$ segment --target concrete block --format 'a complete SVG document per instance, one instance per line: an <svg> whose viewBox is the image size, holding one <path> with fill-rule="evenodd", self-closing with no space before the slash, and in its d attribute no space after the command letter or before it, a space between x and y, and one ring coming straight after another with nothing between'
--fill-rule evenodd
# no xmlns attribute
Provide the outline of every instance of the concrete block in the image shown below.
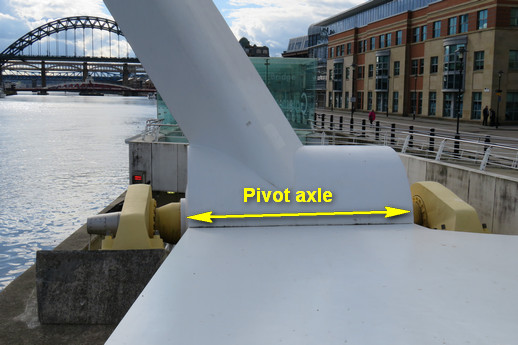
<svg viewBox="0 0 518 345"><path fill-rule="evenodd" d="M468 203L469 177L469 170L463 169L450 164L429 161L427 164L426 180L438 182L442 184L453 192L464 201Z"/></svg>
<svg viewBox="0 0 518 345"><path fill-rule="evenodd" d="M518 235L518 183L514 180L500 178L496 178L495 185L494 216L493 226L498 233L505 234L509 234Z"/></svg>
<svg viewBox="0 0 518 345"><path fill-rule="evenodd" d="M467 203L474 207L478 214L481 223L485 223L491 232L497 232L493 225L493 218L495 195L495 183L496 179L494 176L485 174L478 172L471 171L469 174L469 187Z"/></svg>
<svg viewBox="0 0 518 345"><path fill-rule="evenodd" d="M117 324L122 318L151 278L167 254L166 250L154 250L100 251L38 251L36 259L36 281L38 304L38 313L41 324Z"/></svg>
<svg viewBox="0 0 518 345"><path fill-rule="evenodd" d="M426 160L422 159L418 157L413 157L408 155L400 154L399 156L403 163L407 172L407 175L410 185L416 182L425 181L426 179Z"/></svg>

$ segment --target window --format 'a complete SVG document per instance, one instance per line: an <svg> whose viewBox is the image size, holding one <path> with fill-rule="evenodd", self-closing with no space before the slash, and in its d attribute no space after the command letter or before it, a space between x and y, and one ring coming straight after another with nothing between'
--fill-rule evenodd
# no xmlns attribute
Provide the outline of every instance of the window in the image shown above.
<svg viewBox="0 0 518 345"><path fill-rule="evenodd" d="M372 92L369 91L368 93L368 97L367 110L373 109L372 108Z"/></svg>
<svg viewBox="0 0 518 345"><path fill-rule="evenodd" d="M422 41L425 41L427 38L427 27L425 24L424 27L423 25L421 29L422 37Z"/></svg>
<svg viewBox="0 0 518 345"><path fill-rule="evenodd" d="M483 70L484 68L484 51L476 51L474 54L474 70Z"/></svg>
<svg viewBox="0 0 518 345"><path fill-rule="evenodd" d="M343 80L342 82L343 74L343 63L335 63L334 66L334 71L333 86L333 90L340 91L342 91L343 85Z"/></svg>
<svg viewBox="0 0 518 345"><path fill-rule="evenodd" d="M487 8L486 10L478 11L477 16L477 28L478 30L487 28L488 12Z"/></svg>
<svg viewBox="0 0 518 345"><path fill-rule="evenodd" d="M506 113L506 120L514 121L518 120L518 92L507 92Z"/></svg>
<svg viewBox="0 0 518 345"><path fill-rule="evenodd" d="M329 51L329 57L332 58L334 57L334 47L331 47Z"/></svg>
<svg viewBox="0 0 518 345"><path fill-rule="evenodd" d="M393 104L392 112L397 113L398 111L398 105L399 95L398 91L394 91L393 94L393 99L392 106Z"/></svg>
<svg viewBox="0 0 518 345"><path fill-rule="evenodd" d="M364 66L358 66L357 69L357 78L360 79L364 78Z"/></svg>
<svg viewBox="0 0 518 345"><path fill-rule="evenodd" d="M376 59L376 79L375 86L376 90L387 90L388 88L389 61L389 57L390 56L387 55L383 56L377 56Z"/></svg>
<svg viewBox="0 0 518 345"><path fill-rule="evenodd" d="M413 59L411 62L411 75L416 75L418 74L418 70L419 60L417 59Z"/></svg>
<svg viewBox="0 0 518 345"><path fill-rule="evenodd" d="M418 108L417 112L418 114L422 114L422 108L423 98L423 94L424 93L420 92L418 94Z"/></svg>
<svg viewBox="0 0 518 345"><path fill-rule="evenodd" d="M363 41L359 41L358 44L358 53L362 53L363 51Z"/></svg>
<svg viewBox="0 0 518 345"><path fill-rule="evenodd" d="M413 37L412 42L419 42L420 38L420 27L418 27L413 29Z"/></svg>
<svg viewBox="0 0 518 345"><path fill-rule="evenodd" d="M431 116L435 116L436 114L436 92L430 92L429 95L429 104L428 115Z"/></svg>
<svg viewBox="0 0 518 345"><path fill-rule="evenodd" d="M402 43L402 30L400 30L396 32L396 43L394 44L398 45L401 45Z"/></svg>
<svg viewBox="0 0 518 345"><path fill-rule="evenodd" d="M424 59L420 59L419 62L419 73L420 75L424 74Z"/></svg>
<svg viewBox="0 0 518 345"><path fill-rule="evenodd" d="M453 17L448 19L448 34L451 35L455 35L457 32L457 17Z"/></svg>
<svg viewBox="0 0 518 345"><path fill-rule="evenodd" d="M369 64L368 69L368 77L371 78L373 77L373 64Z"/></svg>
<svg viewBox="0 0 518 345"><path fill-rule="evenodd" d="M345 93L344 103L345 109L348 109L349 103L349 92L348 91L346 92Z"/></svg>
<svg viewBox="0 0 518 345"><path fill-rule="evenodd" d="M459 31L461 33L466 33L468 30L468 14L464 14L466 15L461 15L459 18L460 22Z"/></svg>
<svg viewBox="0 0 518 345"><path fill-rule="evenodd" d="M400 61L395 61L394 64L394 69L393 67L394 72L394 76L399 76L400 74Z"/></svg>
<svg viewBox="0 0 518 345"><path fill-rule="evenodd" d="M376 111L380 112L385 110L384 105L384 99L383 97L384 93L378 92L376 94Z"/></svg>
<svg viewBox="0 0 518 345"><path fill-rule="evenodd" d="M351 43L347 43L347 53L348 55L351 54Z"/></svg>
<svg viewBox="0 0 518 345"><path fill-rule="evenodd" d="M391 33L387 33L386 36L386 46L389 47L391 46L392 42L392 35Z"/></svg>
<svg viewBox="0 0 518 345"><path fill-rule="evenodd" d="M416 105L417 98L416 100L417 92L412 91L410 94L410 112L413 114L417 113L416 112Z"/></svg>
<svg viewBox="0 0 518 345"><path fill-rule="evenodd" d="M482 102L482 93L480 92L473 92L472 97L472 108L471 119L476 120L482 119L481 118Z"/></svg>
<svg viewBox="0 0 518 345"><path fill-rule="evenodd" d="M349 80L350 76L350 68L348 67L346 67L345 72L345 79L348 80Z"/></svg>
<svg viewBox="0 0 518 345"><path fill-rule="evenodd" d="M375 42L375 37L371 37L370 40L370 48L371 50L375 50L376 49Z"/></svg>
<svg viewBox="0 0 518 345"><path fill-rule="evenodd" d="M379 36L379 46L380 48L384 48L385 46L385 34L383 34Z"/></svg>
<svg viewBox="0 0 518 345"><path fill-rule="evenodd" d="M510 50L509 53L509 69L512 70L518 70L518 50Z"/></svg>
<svg viewBox="0 0 518 345"><path fill-rule="evenodd" d="M438 57L436 56L434 56L430 58L430 73L437 73L438 71Z"/></svg>
<svg viewBox="0 0 518 345"><path fill-rule="evenodd" d="M433 30L432 37L435 38L440 37L441 31L441 21L437 21L433 23Z"/></svg>
<svg viewBox="0 0 518 345"><path fill-rule="evenodd" d="M356 101L357 109L363 109L363 92L357 92L357 97Z"/></svg>
<svg viewBox="0 0 518 345"><path fill-rule="evenodd" d="M510 25L513 26L518 26L518 8L511 8L510 13Z"/></svg>

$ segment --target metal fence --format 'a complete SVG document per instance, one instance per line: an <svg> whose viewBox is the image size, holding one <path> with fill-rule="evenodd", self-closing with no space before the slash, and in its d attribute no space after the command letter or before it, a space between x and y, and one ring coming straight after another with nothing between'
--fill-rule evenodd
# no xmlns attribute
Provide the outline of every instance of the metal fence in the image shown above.
<svg viewBox="0 0 518 345"><path fill-rule="evenodd" d="M461 133L458 137L454 132L441 129L437 131L433 128L428 128L416 126L409 126L405 128L397 128L394 123L389 126L382 126L378 120L371 125L365 120L355 122L350 120L346 124L344 116L337 115L315 114L315 118L312 123L312 133L305 136L306 145L352 145L359 144L391 146L397 151L436 160L476 167L483 171L490 167L518 170L518 140L513 138L480 135L473 133Z"/></svg>

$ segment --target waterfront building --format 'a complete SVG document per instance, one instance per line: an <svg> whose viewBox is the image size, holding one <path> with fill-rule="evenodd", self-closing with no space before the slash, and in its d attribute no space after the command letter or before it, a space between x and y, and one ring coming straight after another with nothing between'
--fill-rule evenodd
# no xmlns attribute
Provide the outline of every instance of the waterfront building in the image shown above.
<svg viewBox="0 0 518 345"><path fill-rule="evenodd" d="M287 50L282 53L282 57L289 58L287 57L298 58L308 58L308 35L304 36L296 37L290 39Z"/></svg>
<svg viewBox="0 0 518 345"><path fill-rule="evenodd" d="M240 44L244 50L248 57L269 57L269 48L266 46L258 46L254 44L253 46L252 46L247 38L244 37L239 40Z"/></svg>
<svg viewBox="0 0 518 345"><path fill-rule="evenodd" d="M407 116L425 116L456 119L459 114L462 120L482 121L484 106L494 109L500 124L518 123L518 7L518 0L481 0L477 1L461 0L373 0L315 24L308 29L309 41L309 57L317 58L319 62L317 82L317 105L337 109L373 110L383 113Z"/></svg>

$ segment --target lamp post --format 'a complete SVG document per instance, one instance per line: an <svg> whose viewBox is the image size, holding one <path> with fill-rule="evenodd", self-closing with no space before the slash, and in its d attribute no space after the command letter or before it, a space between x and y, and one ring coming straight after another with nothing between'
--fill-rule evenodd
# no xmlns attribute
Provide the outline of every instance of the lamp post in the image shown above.
<svg viewBox="0 0 518 345"><path fill-rule="evenodd" d="M265 60L266 72L266 85L268 89L269 87L269 73L268 68L270 64L268 59Z"/></svg>
<svg viewBox="0 0 518 345"><path fill-rule="evenodd" d="M459 76L460 78L458 86L457 109L457 120L456 133L455 137L456 141L454 143L454 153L457 157L459 155L460 141L459 143L460 137L459 130L460 118L462 114L461 107L461 100L463 81L463 61L465 50L464 46L460 46L455 52L457 57L460 62Z"/></svg>
<svg viewBox="0 0 518 345"><path fill-rule="evenodd" d="M355 95L355 72L356 64L353 63L351 66L352 78L351 97L351 124L353 121L353 117L355 109L356 96Z"/></svg>
<svg viewBox="0 0 518 345"><path fill-rule="evenodd" d="M390 81L390 77L388 74L387 79L387 91L386 108L386 116L388 119L389 107L389 89Z"/></svg>
<svg viewBox="0 0 518 345"><path fill-rule="evenodd" d="M457 137L459 134L459 128L461 113L461 98L462 94L463 78L463 61L465 50L464 46L460 46L455 52L460 62L460 69L459 73L460 79L458 87L459 87L458 93L457 108L458 106L457 119L457 124L456 131Z"/></svg>
<svg viewBox="0 0 518 345"><path fill-rule="evenodd" d="M413 120L415 120L417 108L417 103L418 99L417 94L417 70L416 73L414 77L414 97L415 99L413 113Z"/></svg>
<svg viewBox="0 0 518 345"><path fill-rule="evenodd" d="M329 72L329 77L331 84L330 98L331 108L332 113L334 110L334 89L333 72L334 74L333 69L330 69Z"/></svg>
<svg viewBox="0 0 518 345"><path fill-rule="evenodd" d="M501 99L501 92L502 94L501 85L501 80L503 73L503 72L501 69L498 73L498 79L497 102L497 109L495 123L495 127L498 128L499 120L499 107Z"/></svg>

